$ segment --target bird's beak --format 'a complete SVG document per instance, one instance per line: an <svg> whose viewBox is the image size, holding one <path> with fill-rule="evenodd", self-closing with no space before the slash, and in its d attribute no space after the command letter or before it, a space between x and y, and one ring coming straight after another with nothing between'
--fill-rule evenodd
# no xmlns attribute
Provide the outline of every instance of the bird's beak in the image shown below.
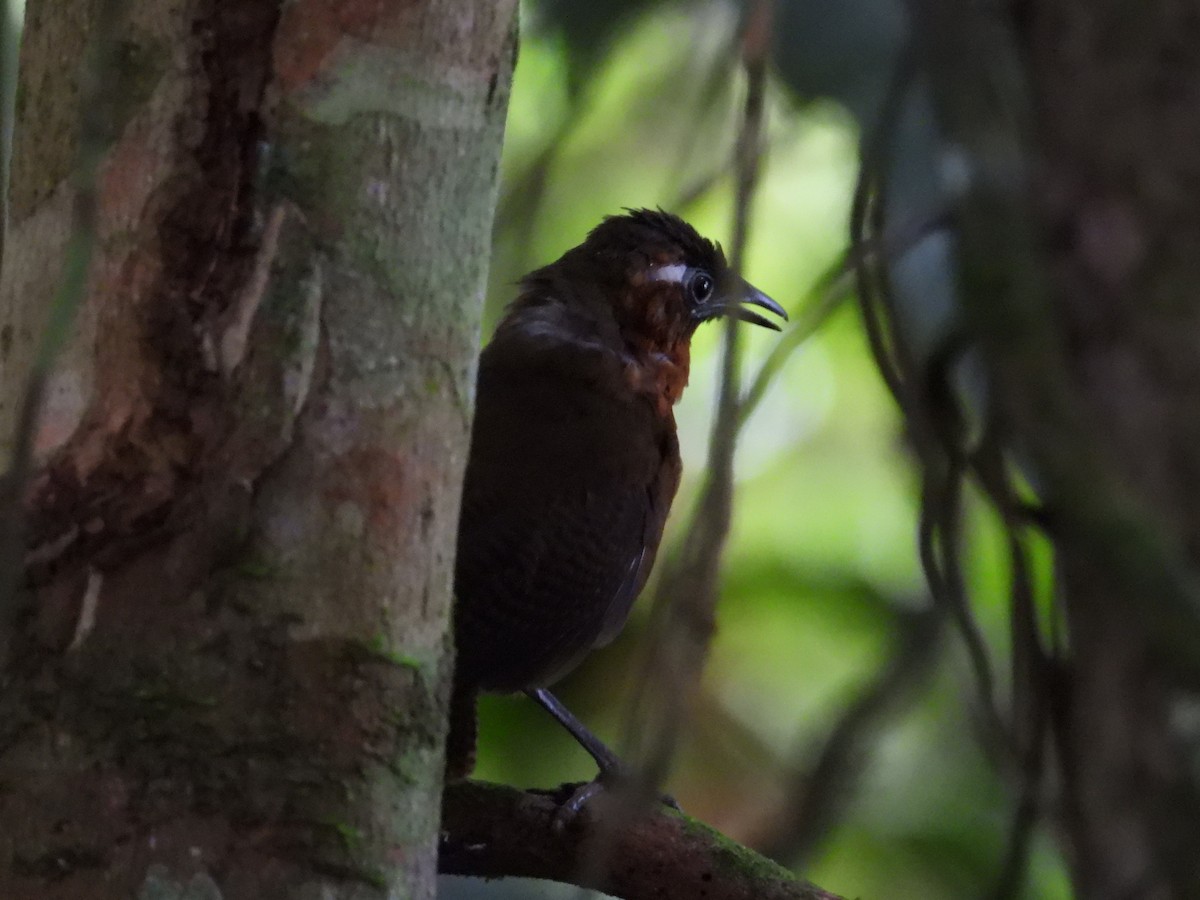
<svg viewBox="0 0 1200 900"><path fill-rule="evenodd" d="M728 317L778 331L782 330L781 326L746 307L755 306L766 310L780 317L784 322L788 322L788 315L782 306L739 276L731 276L727 285L722 287L703 309L704 319Z"/></svg>

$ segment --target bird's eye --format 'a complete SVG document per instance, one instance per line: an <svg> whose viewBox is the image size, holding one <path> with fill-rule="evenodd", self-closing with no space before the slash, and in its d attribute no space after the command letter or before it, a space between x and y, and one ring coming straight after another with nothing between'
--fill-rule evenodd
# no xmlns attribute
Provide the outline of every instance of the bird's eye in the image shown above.
<svg viewBox="0 0 1200 900"><path fill-rule="evenodd" d="M690 281L689 287L692 298L697 303L703 303L711 297L714 287L714 281L708 273L703 271L696 271Z"/></svg>

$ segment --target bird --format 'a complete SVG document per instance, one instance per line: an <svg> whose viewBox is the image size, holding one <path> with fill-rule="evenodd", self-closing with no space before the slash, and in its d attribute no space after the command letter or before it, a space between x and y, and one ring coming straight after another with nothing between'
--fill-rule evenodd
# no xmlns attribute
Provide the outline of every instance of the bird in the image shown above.
<svg viewBox="0 0 1200 900"><path fill-rule="evenodd" d="M527 275L479 359L474 415L460 511L454 581L455 672L451 694L446 759L447 779L467 778L474 766L479 693L525 693L549 712L597 762L597 784L624 774L622 761L559 701L548 688L619 633L653 566L682 470L673 409L688 382L691 338L701 323L726 316L777 330L781 327L748 307L757 307L788 320L783 307L742 279L728 264L721 248L676 215L661 210L629 209L605 219L556 261Z"/></svg>

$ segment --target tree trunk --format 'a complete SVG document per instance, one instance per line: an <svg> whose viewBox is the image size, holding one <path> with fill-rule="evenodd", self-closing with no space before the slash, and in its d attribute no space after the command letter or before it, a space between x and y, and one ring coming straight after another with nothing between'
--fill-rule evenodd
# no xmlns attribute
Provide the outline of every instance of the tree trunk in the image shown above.
<svg viewBox="0 0 1200 900"><path fill-rule="evenodd" d="M1025 0L1010 7L1017 15L1018 49L1007 26L982 7L948 0L921 0L921 33L936 64L935 91L949 146L966 161L958 187L964 305L990 365L1000 428L1012 457L1031 476L1045 505L1042 518L1055 545L1057 586L1067 629L1061 671L1047 681L1058 802L1053 809L1081 898L1187 898L1200 896L1200 738L1197 724L1200 646L1200 352L1200 209L1194 201L1200 178L1200 15L1194 5L1161 0L1133 5L1110 0Z"/></svg>
<svg viewBox="0 0 1200 900"><path fill-rule="evenodd" d="M515 4L339 0L134 2L117 30L109 89L121 113L96 180L96 241L85 296L70 343L54 371L36 438L39 465L26 492L26 578L0 694L0 896L30 898L208 897L432 897L450 655L448 634L453 549L501 139L515 46ZM81 83L74 66L96 38L99 3L29 2L24 45L0 320L0 425L11 435L72 232Z"/></svg>
<svg viewBox="0 0 1200 900"><path fill-rule="evenodd" d="M1031 5L1029 41L1038 146L1045 160L1040 193L1045 234L1057 237L1051 260L1052 291L1065 340L1069 371L1086 415L1098 424L1096 447L1164 527L1163 536L1194 572L1200 565L1200 211L1195 198L1200 178L1200 15L1195 4L1039 0ZM1162 597L1131 589L1109 557L1098 557L1067 537L1058 542L1073 664L1060 748L1067 794L1066 825L1080 897L1200 897L1200 735L1195 727L1198 645L1190 645L1191 675L1172 662L1161 632L1170 627Z"/></svg>

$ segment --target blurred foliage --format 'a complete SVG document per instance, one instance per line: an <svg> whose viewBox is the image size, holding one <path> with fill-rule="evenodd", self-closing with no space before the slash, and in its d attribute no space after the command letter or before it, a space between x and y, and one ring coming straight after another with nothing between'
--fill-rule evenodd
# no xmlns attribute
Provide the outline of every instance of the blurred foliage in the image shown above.
<svg viewBox="0 0 1200 900"><path fill-rule="evenodd" d="M742 435L735 518L705 691L668 788L687 810L753 847L770 843L793 781L818 755L837 724L889 660L900 624L928 603L915 548L918 488L897 412L868 353L857 313L847 304L788 361ZM489 332L522 274L576 244L601 217L627 206L661 206L684 215L706 236L729 240L733 151L741 97L736 47L740 10L730 3L669 4L656 0L541 0L523 9L523 37L509 117L485 333ZM847 794L801 871L809 879L846 897L932 900L989 895L1004 856L1014 801L1010 774L999 771L981 736L972 677L956 635L928 648L934 666L857 747ZM822 277L844 254L860 127L872 125L904 39L900 0L780 0L773 38L778 78L772 85L767 159L752 221L745 275L797 315L818 300ZM528 787L591 778L591 761L548 717L524 698L491 697L482 704L478 776ZM623 711L648 611L639 606L624 634L560 685L562 698L601 735L620 745ZM1008 567L1000 525L977 498L972 499L964 554L972 602L999 674L1007 666ZM707 329L694 342L691 385L677 411L686 470L665 542L668 547L686 524L698 482L716 391L716 329ZM1062 862L1045 834L1037 834L1023 898L1049 900L1071 896ZM445 896L552 897L552 890L523 883L470 887L457 878ZM754 331L746 339L746 371L751 374L778 337ZM4 79L10 107L16 27L2 45ZM1035 547L1037 577L1047 580L1048 552ZM913 171L910 194L922 196L921 175ZM21 3L8 0L7 11L19 22Z"/></svg>
<svg viewBox="0 0 1200 900"><path fill-rule="evenodd" d="M787 363L745 430L738 452L735 522L722 587L722 602L701 704L667 788L687 810L751 846L765 846L777 831L790 785L815 761L833 730L896 653L898 627L929 604L915 544L919 488L898 415L866 347L857 311L847 303ZM577 243L600 218L628 206L660 206L684 215L704 234L728 242L732 220L732 161L742 90L736 49L740 10L730 3L671 4L632 0L609 6L559 0L528 6L509 119L485 334L489 332L521 275ZM988 896L1003 864L1015 800L1011 772L1001 771L983 736L972 674L955 632L928 646L929 666L856 743L846 793L802 868L805 877L846 897L926 898ZM904 36L901 6L884 0L781 2L773 36L778 69L770 91L767 159L753 212L745 276L787 307L794 317L819 300L823 277L845 254L860 125L876 115ZM532 702L502 697L483 701L478 776L527 787L591 778L591 761ZM1003 532L984 504L968 496L965 562L972 603L986 637L1005 704L1009 574ZM621 637L558 686L576 713L618 746L647 611L642 604ZM668 548L687 524L704 457L716 390L718 330L707 329L694 342L691 384L677 411L686 472L665 541ZM1050 900L1071 895L1062 862L1045 834L1038 833L1022 897ZM748 333L744 363L751 376L777 336ZM1036 578L1045 582L1049 556L1035 546Z"/></svg>

